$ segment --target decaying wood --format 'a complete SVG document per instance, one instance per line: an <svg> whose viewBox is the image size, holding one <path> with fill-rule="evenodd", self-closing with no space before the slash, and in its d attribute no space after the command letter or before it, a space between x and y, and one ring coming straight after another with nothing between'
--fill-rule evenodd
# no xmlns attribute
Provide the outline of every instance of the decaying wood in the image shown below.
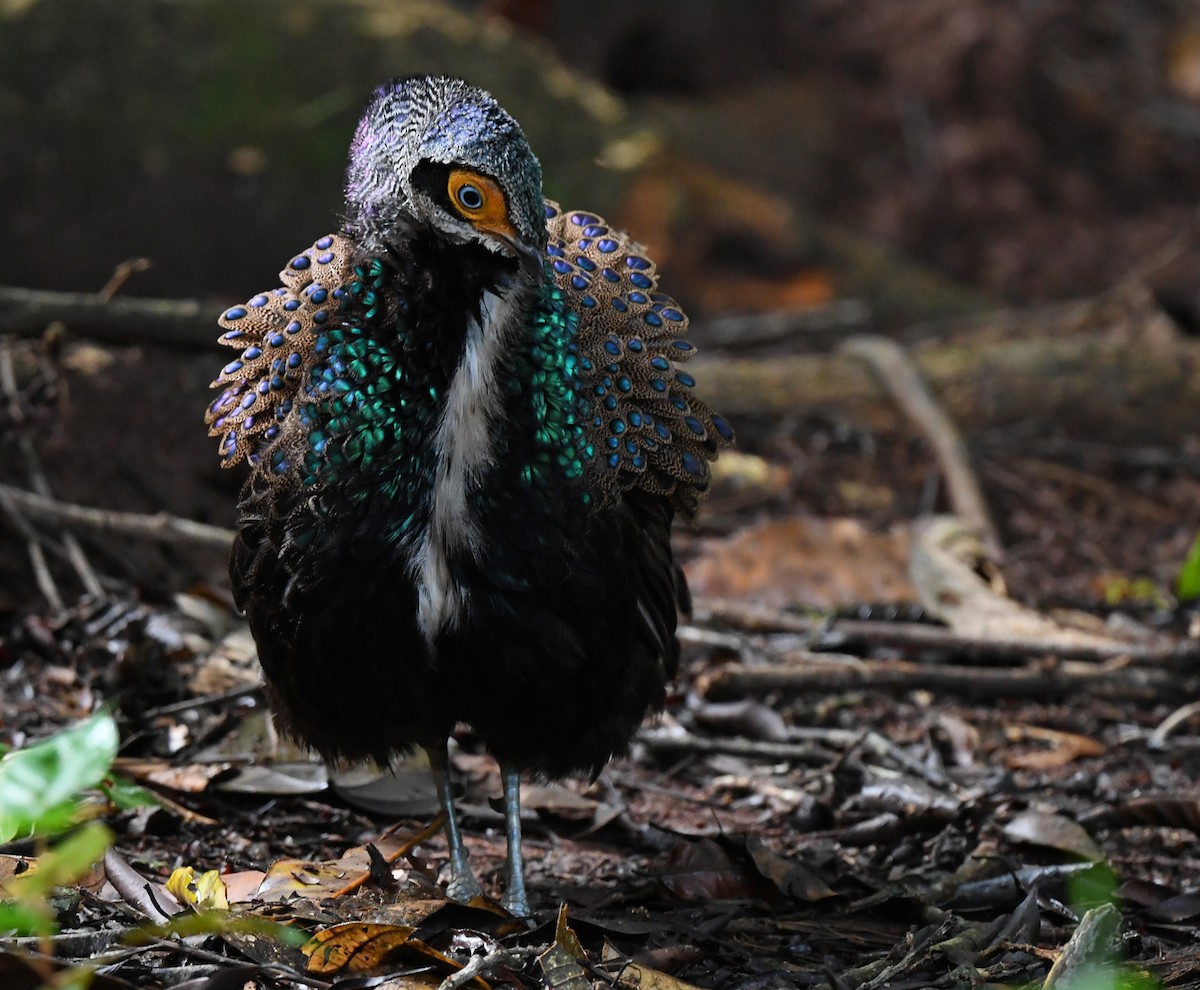
<svg viewBox="0 0 1200 990"><path fill-rule="evenodd" d="M190 299L158 299L116 296L108 299L102 294L47 291L0 286L0 333L21 336L38 336L52 323L64 323L72 334L110 344L133 345L153 345L190 348L215 346L217 318L222 310L218 305Z"/></svg>
<svg viewBox="0 0 1200 990"><path fill-rule="evenodd" d="M945 481L948 497L953 511L983 544L987 552L994 557L1000 556L1001 546L999 536L971 463L968 449L957 427L932 394L916 369L906 349L892 340L878 335L858 335L846 340L840 352L864 362L872 371L881 385L915 426L919 428L935 452Z"/></svg>
<svg viewBox="0 0 1200 990"><path fill-rule="evenodd" d="M776 692L793 693L807 692L834 693L867 688L907 692L921 689L971 698L1051 698L1087 695L1156 702L1195 692L1200 685L1194 677L1189 678L1168 670L1131 665L1062 661L1011 668L918 663L892 660L833 661L818 653L792 651L775 664L729 664L698 680L698 691L707 698L718 700Z"/></svg>
<svg viewBox="0 0 1200 990"><path fill-rule="evenodd" d="M177 517L165 513L145 514L102 509L62 502L34 494L0 482L0 498L4 503L13 505L29 516L54 520L82 528L142 537L167 542L189 542L222 548L230 547L234 534L230 530Z"/></svg>
<svg viewBox="0 0 1200 990"><path fill-rule="evenodd" d="M725 625L751 633L789 633L813 636L829 633L841 634L847 641L917 650L940 650L964 658L1014 660L1053 656L1061 660L1102 661L1126 658L1133 663L1190 666L1200 655L1200 642L1189 640L1148 643L1090 642L1071 640L1008 636L987 639L963 634L938 626L924 623L847 619L814 619L743 601L697 598L692 605L695 622Z"/></svg>
<svg viewBox="0 0 1200 990"><path fill-rule="evenodd" d="M1043 420L1061 425L1067 433L1087 438L1102 435L1114 443L1156 441L1168 447L1200 420L1200 392L1193 384L1200 367L1200 342L1177 333L1169 318L1148 303L1139 308L1102 311L1108 319L1081 320L1077 308L1054 308L1045 319L1033 311L1018 331L999 333L983 317L973 320L958 339L937 338L911 346L913 363L951 419L969 434L1013 423ZM820 408L869 429L893 429L897 419L894 404L859 361L844 354L795 354L735 359L705 351L692 364L707 401L733 419L750 416L772 417ZM1008 311L997 316L1001 326L1010 328L1013 316ZM703 350L705 341L701 322L694 333Z"/></svg>

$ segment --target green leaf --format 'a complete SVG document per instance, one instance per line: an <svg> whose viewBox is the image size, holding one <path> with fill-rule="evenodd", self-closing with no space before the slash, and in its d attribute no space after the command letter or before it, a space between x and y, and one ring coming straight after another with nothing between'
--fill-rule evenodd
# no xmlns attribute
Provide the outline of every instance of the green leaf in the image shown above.
<svg viewBox="0 0 1200 990"><path fill-rule="evenodd" d="M82 790L97 785L107 774L116 755L119 738L115 722L107 712L100 713L35 745L7 754L0 762L0 840L6 841L27 831L46 831L62 827L60 810Z"/></svg>
<svg viewBox="0 0 1200 990"><path fill-rule="evenodd" d="M1176 593L1179 600L1184 603L1190 602L1200 598L1200 534L1198 534L1191 547L1179 573L1176 584Z"/></svg>
<svg viewBox="0 0 1200 990"><path fill-rule="evenodd" d="M93 822L78 830L38 857L37 868L7 881L6 892L18 903L31 906L43 903L53 889L69 885L85 874L103 855L113 838L106 826Z"/></svg>
<svg viewBox="0 0 1200 990"><path fill-rule="evenodd" d="M117 775L110 775L100 788L107 798L118 810L126 811L144 807L153 807L160 806L161 802L155 794L133 781Z"/></svg>
<svg viewBox="0 0 1200 990"><path fill-rule="evenodd" d="M29 935L46 936L54 934L57 930L57 926L51 918L24 904L0 902L0 932L12 932L18 935Z"/></svg>

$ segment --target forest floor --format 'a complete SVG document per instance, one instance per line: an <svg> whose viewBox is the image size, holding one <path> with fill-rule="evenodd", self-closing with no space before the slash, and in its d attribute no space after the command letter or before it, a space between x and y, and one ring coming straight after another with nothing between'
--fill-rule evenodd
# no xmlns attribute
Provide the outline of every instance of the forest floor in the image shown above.
<svg viewBox="0 0 1200 990"><path fill-rule="evenodd" d="M159 796L158 806L95 808L115 835L110 857L55 903L61 935L0 941L0 985L39 988L52 968L91 959L97 987L434 987L475 953L496 963L486 982L559 987L600 979L631 987L767 990L777 987L1200 987L1200 612L1176 599L1174 581L1200 528L1200 427L1184 418L1197 398L1200 261L1194 210L1196 137L1179 122L1200 102L1200 30L1172 5L1107 5L1087 29L1009 21L1002 5L965 3L955 18L930 1L909 18L887 0L858 5L827 2L799 69L723 88L703 77L627 94L668 129L673 148L630 189L624 212L696 303L693 333L713 374L736 363L755 383L799 356L824 376L846 375L846 339L881 332L906 344L928 379L948 353L974 370L945 372L933 404L951 410L970 457L940 448L938 428L914 417L902 373L873 364L882 389L851 402L772 399L766 388L702 394L733 417L740 436L696 527L676 532L697 605L681 629L685 661L666 710L597 780L528 785L523 796L533 929L525 930L492 904L452 905L440 894L447 860L425 767L331 768L274 737L258 686L253 645L230 600L219 533L153 539L107 523L74 527L0 497L0 736L20 747L111 705L123 739L114 773ZM219 471L199 418L220 355L136 341L98 343L53 333L0 343L0 482L68 501L230 526L239 478ZM179 866L222 873L234 914L327 934L324 968L263 930L221 925L216 933L128 942L127 934L172 912L163 883ZM498 769L465 726L452 753L471 858L494 893L504 850ZM1072 353L1019 366L970 362L1015 320L1029 339L1074 340L1044 305L1074 299L1096 310L1135 300ZM795 216L812 220L803 237L775 235L784 144L768 128L784 93L822 150ZM890 244L882 297L866 296L844 230ZM928 45L962 68L959 87L939 88L921 75ZM964 535L977 505L946 481L958 469L983 498L983 542ZM19 840L0 850L0 876L23 872L41 848ZM916 266L935 280L928 314L901 291ZM1124 88L1080 69L1112 51ZM1096 349L1117 348L1103 386L1087 387ZM738 136L720 147L701 141L701 123L723 120ZM1148 37L1171 52L1154 75L1137 60ZM1063 381L1082 383L1052 417L1039 403ZM717 208L679 220L670 196L698 197ZM818 334L776 333L778 314L811 331L813 312L827 317Z"/></svg>

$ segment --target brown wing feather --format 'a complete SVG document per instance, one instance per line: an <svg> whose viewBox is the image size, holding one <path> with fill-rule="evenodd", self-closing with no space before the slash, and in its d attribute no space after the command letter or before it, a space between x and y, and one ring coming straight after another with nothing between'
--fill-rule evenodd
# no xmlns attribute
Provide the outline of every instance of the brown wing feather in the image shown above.
<svg viewBox="0 0 1200 990"><path fill-rule="evenodd" d="M630 235L610 228L599 216L581 211L564 211L547 201L549 253L557 283L580 316L579 344L583 375L595 400L591 429L597 448L591 479L609 501L632 489L670 498L684 517L692 516L709 483L709 462L734 439L730 425L692 394L693 379L676 365L691 358L696 348L682 336L688 327L688 317L671 297L659 292L656 267Z"/></svg>
<svg viewBox="0 0 1200 990"><path fill-rule="evenodd" d="M252 461L265 442L269 441L289 408L311 359L317 329L326 322L335 319L344 288L353 273L352 242L338 235L327 235L289 262L280 274L281 286L251 298L246 304L228 309L218 322L227 331L218 339L225 345L242 348L242 354L226 366L211 387L223 389L205 413L210 435L222 438L219 447L223 466L231 467L247 457Z"/></svg>

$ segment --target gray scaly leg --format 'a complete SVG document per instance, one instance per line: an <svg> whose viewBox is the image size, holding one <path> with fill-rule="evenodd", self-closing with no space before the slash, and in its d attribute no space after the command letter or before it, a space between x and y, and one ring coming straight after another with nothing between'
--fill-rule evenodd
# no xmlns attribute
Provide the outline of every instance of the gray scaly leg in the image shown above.
<svg viewBox="0 0 1200 990"><path fill-rule="evenodd" d="M441 806L446 815L445 830L448 844L452 876L447 888L447 895L453 900L465 903L474 897L483 895L483 891L468 862L468 853L463 843L455 808L452 784L449 777L446 741L425 747Z"/></svg>
<svg viewBox="0 0 1200 990"><path fill-rule="evenodd" d="M504 807L507 843L507 858L505 870L505 888L501 905L514 916L520 918L529 918L531 913L526 895L521 838L520 801L520 772L501 764L504 790Z"/></svg>

